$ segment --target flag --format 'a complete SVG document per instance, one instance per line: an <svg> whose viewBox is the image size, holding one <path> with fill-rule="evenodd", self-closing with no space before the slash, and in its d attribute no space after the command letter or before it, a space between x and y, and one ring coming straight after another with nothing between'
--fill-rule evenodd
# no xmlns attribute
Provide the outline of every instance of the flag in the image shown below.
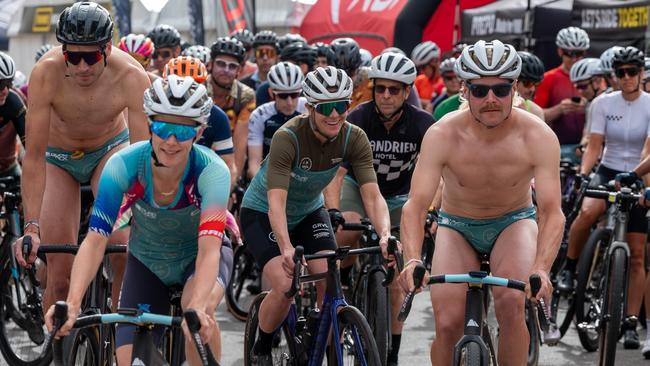
<svg viewBox="0 0 650 366"><path fill-rule="evenodd" d="M251 2L243 0L221 0L222 6L228 25L229 32L240 29L254 29L253 25L254 21Z"/></svg>
<svg viewBox="0 0 650 366"><path fill-rule="evenodd" d="M188 0L191 36L192 38L192 43L196 45L204 45L204 32L203 11L202 0Z"/></svg>
<svg viewBox="0 0 650 366"><path fill-rule="evenodd" d="M131 5L129 0L113 0L112 2L115 13L115 23L117 24L120 36L125 36L131 33Z"/></svg>

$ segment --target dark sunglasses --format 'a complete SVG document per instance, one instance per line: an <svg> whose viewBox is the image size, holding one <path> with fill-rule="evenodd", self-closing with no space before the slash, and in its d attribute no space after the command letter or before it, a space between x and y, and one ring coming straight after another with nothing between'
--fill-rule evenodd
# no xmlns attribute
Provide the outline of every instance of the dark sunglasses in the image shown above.
<svg viewBox="0 0 650 366"><path fill-rule="evenodd" d="M399 93L405 89L403 87L389 86L389 87L382 85L374 85L373 89L375 93L380 94L380 95L384 94L386 90L388 90L390 95L395 96L401 94Z"/></svg>
<svg viewBox="0 0 650 366"><path fill-rule="evenodd" d="M520 80L520 81L524 87L528 88L537 87L539 86L541 82L537 81L527 80Z"/></svg>
<svg viewBox="0 0 650 366"><path fill-rule="evenodd" d="M339 115L344 114L348 109L350 105L350 100L337 100L339 101L322 102L314 105L316 112L325 116L330 116L335 109Z"/></svg>
<svg viewBox="0 0 650 366"><path fill-rule="evenodd" d="M150 120L150 128L152 133L164 140L168 139L169 137L174 136L178 142L182 142L190 140L196 137L201 126L196 126L177 124L169 122Z"/></svg>
<svg viewBox="0 0 650 366"><path fill-rule="evenodd" d="M85 63L89 66L93 65L100 61L103 57L102 51L96 50L98 51L84 52L64 51L64 60L74 65L78 65L81 61L83 59Z"/></svg>
<svg viewBox="0 0 650 366"><path fill-rule="evenodd" d="M584 57L586 53L586 51L582 50L562 50L563 55L564 55L571 58L577 58Z"/></svg>
<svg viewBox="0 0 650 366"><path fill-rule="evenodd" d="M0 80L0 91L4 90L6 88L11 88L13 85L13 79L2 79L4 80Z"/></svg>
<svg viewBox="0 0 650 366"><path fill-rule="evenodd" d="M285 100L289 98L290 97L295 100L295 99L299 98L300 94L300 92L293 92L291 93L274 93L276 97L277 97L280 99Z"/></svg>
<svg viewBox="0 0 650 366"><path fill-rule="evenodd" d="M636 67L623 67L615 69L615 73L616 77L620 79L624 77L626 74L631 77L635 77L640 74L640 69Z"/></svg>
<svg viewBox="0 0 650 366"><path fill-rule="evenodd" d="M168 50L157 51L157 50L152 54L152 58L155 59L160 58L158 57L167 58L171 58L172 56L172 52Z"/></svg>
<svg viewBox="0 0 650 366"><path fill-rule="evenodd" d="M277 56L277 51L274 49L256 49L255 52L255 57L260 59L264 57L265 56L268 58L272 58Z"/></svg>
<svg viewBox="0 0 650 366"><path fill-rule="evenodd" d="M501 98L508 96L511 92L512 88L512 83L503 83L492 85L485 85L481 84L467 83L469 89L472 95L476 98L485 98L488 94L491 89L496 97Z"/></svg>
<svg viewBox="0 0 650 366"><path fill-rule="evenodd" d="M457 80L457 78L455 74L450 74L452 75L442 75L442 78L446 81L450 81Z"/></svg>
<svg viewBox="0 0 650 366"><path fill-rule="evenodd" d="M218 68L224 70L222 69L228 70L226 71L230 73L234 73L238 72L241 66L240 64L233 62L227 62L219 59L215 59L217 60L214 60L214 65Z"/></svg>

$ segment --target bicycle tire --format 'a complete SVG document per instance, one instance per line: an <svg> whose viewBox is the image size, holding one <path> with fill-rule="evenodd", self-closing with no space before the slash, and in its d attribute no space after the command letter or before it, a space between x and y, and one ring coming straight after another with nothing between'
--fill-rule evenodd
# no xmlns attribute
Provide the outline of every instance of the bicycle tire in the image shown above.
<svg viewBox="0 0 650 366"><path fill-rule="evenodd" d="M568 294L557 289L557 284L555 283L555 288L553 291L551 301L551 312L550 317L554 320L556 325L557 325L562 338L573 322L575 314L575 292ZM563 269L564 265L557 270L559 274Z"/></svg>
<svg viewBox="0 0 650 366"><path fill-rule="evenodd" d="M338 364L337 360L336 347L330 346L328 357L328 365L338 365L338 366L363 364L363 362L358 362L364 359L368 366L381 366L381 361L375 340L369 325L365 318L359 310L352 306L344 306L339 309L337 313L337 319L339 327L339 333L337 336L333 331L330 345L339 344L342 352L343 360L343 364ZM352 358L351 362L345 362L350 358ZM363 357L359 357L362 353Z"/></svg>
<svg viewBox="0 0 650 366"><path fill-rule="evenodd" d="M530 339L529 343L527 365L530 366L534 366L538 364L540 347L541 342L540 337L540 332L538 323L537 319L537 310L535 306L530 300L526 299L526 304L525 308L526 314L525 316L527 329L529 333Z"/></svg>
<svg viewBox="0 0 650 366"><path fill-rule="evenodd" d="M598 308L602 309L599 304L595 304L600 300L600 293L602 290L600 281L601 277L604 272L604 252L607 247L612 234L612 230L601 228L597 228L590 235L579 259L577 267L577 284L575 290L575 300L574 305L576 324L586 323L592 325L596 320L600 319L600 314L595 310ZM589 352L594 352L598 349L599 337L598 329L581 329L579 326L577 330L580 342L584 349Z"/></svg>
<svg viewBox="0 0 650 366"><path fill-rule="evenodd" d="M233 256L233 269L231 278L226 290L226 300L227 308L235 318L242 321L246 321L248 314L248 310L252 302L258 294L250 294L247 288L251 283L251 275L254 275L253 271L257 271L255 261L252 256L248 251L245 246L238 246L235 250Z"/></svg>
<svg viewBox="0 0 650 366"><path fill-rule="evenodd" d="M480 345L473 341L465 344L461 352L461 356L459 364L461 366L486 366L490 363L488 361L484 362L482 360L482 356L481 349Z"/></svg>
<svg viewBox="0 0 650 366"><path fill-rule="evenodd" d="M63 343L63 351L67 358L67 365L82 366L100 366L100 349L98 337L98 329L94 328L88 328L72 329L69 335L64 338Z"/></svg>
<svg viewBox="0 0 650 366"><path fill-rule="evenodd" d="M253 366L253 361L251 357L253 348L258 336L259 310L261 303L269 292L263 292L256 297L249 310L249 316L246 322L244 336L244 366ZM278 335L280 338L277 345L274 340L274 345L272 353L273 365L298 365L296 353L296 344L288 326L285 321L281 326Z"/></svg>
<svg viewBox="0 0 650 366"><path fill-rule="evenodd" d="M0 351L7 362L13 366L34 366L50 363L52 358L51 350L41 354L42 347L45 336L44 320L39 291L31 281L33 279L21 268L17 269L19 279L17 283L12 275L10 254L6 248L7 243L3 239L2 271L0 275ZM16 304L16 291L22 291L22 304Z"/></svg>
<svg viewBox="0 0 650 366"><path fill-rule="evenodd" d="M367 307L363 314L365 314L368 322L373 333L381 361L384 366L387 364L388 353L390 337L389 321L390 311L390 304L388 294L388 289L382 285L385 275L382 271L373 271L367 278L367 290L366 294L367 298Z"/></svg>
<svg viewBox="0 0 650 366"><path fill-rule="evenodd" d="M610 258L607 291L604 298L607 311L607 320L603 321L602 334L600 338L599 359L599 365L606 366L611 366L615 365L616 346L619 336L624 310L628 260L626 251L622 248L617 248L612 251Z"/></svg>

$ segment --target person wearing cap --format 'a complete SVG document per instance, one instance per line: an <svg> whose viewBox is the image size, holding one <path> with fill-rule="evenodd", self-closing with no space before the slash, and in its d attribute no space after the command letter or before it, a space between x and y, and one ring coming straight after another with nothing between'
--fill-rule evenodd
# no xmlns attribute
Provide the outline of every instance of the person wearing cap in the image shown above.
<svg viewBox="0 0 650 366"><path fill-rule="evenodd" d="M31 72L30 104L26 117L26 154L23 161L22 191L24 215L24 236L31 236L34 245L27 261L22 258L22 237L14 247L17 261L24 266L33 266L40 243L55 244L78 243L80 208L80 184L90 183L93 193L97 193L98 180L105 164L112 155L132 142L150 139L147 117L143 109L143 95L150 83L146 73L138 62L127 54L112 49L113 22L109 12L99 4L91 2L77 2L64 10L59 18L56 30L57 40L63 45L46 52ZM47 266L47 284L43 300L45 310L58 299L66 298L72 258L66 255L49 255ZM113 292L116 305L124 265L113 261L115 277ZM110 243L127 243L127 233L117 230L110 238Z"/></svg>
<svg viewBox="0 0 650 366"><path fill-rule="evenodd" d="M401 215L402 207L406 201L413 173L424 135L433 122L432 115L408 103L407 99L417 74L416 65L407 57L398 53L387 52L375 57L371 62L368 76L372 83L373 91L373 100L360 105L349 114L348 119L352 124L361 128L368 137L373 154L373 162L380 191L387 203L390 215L391 225L398 225ZM358 223L367 216L361 192L354 172L348 164L344 164L339 170L336 177L324 193L327 207L332 211L338 211L346 223ZM387 355L388 365L397 365L403 325L397 318L403 299L403 295L396 281L391 284L390 295L391 313L390 346ZM357 246L362 232L348 231L339 231L336 235L339 246ZM342 280L349 282L350 263L343 262L341 266Z"/></svg>
<svg viewBox="0 0 650 366"><path fill-rule="evenodd" d="M563 59L561 65L546 72L543 80L538 87L533 101L544 109L545 120L555 131L562 146L562 159L577 160L577 149L581 140L585 122L585 104L580 102L580 94L573 84L570 79L570 71L573 64L584 57L590 45L590 41L588 35L583 29L575 27L569 27L560 30L556 37L557 54Z"/></svg>
<svg viewBox="0 0 650 366"><path fill-rule="evenodd" d="M295 245L303 245L306 255L337 249L328 211L325 209L322 191L334 178L341 164L349 162L357 177L368 214L381 239L380 243L385 256L390 229L390 220L387 207L378 187L373 167L370 143L362 130L346 121L353 87L352 79L342 70L329 66L308 73L302 85L303 93L307 100L307 113L293 118L276 131L272 138L270 152L245 193L240 214L242 232L263 275L271 284L271 289L260 306L258 338L252 350L251 358L256 365L272 365L271 354L275 331L285 318L293 302L284 295L291 285L293 274ZM315 273L328 271L325 259L308 262L309 269ZM316 284L319 304L324 300L324 283L320 282Z"/></svg>
<svg viewBox="0 0 650 366"><path fill-rule="evenodd" d="M438 223L436 246L431 266L433 275L479 271L481 255L489 257L492 274L527 282L531 274L540 275L542 285L536 299L550 297L552 290L549 273L557 253L563 232L564 216L561 210L559 168L560 148L554 132L540 119L518 108L512 108L516 82L521 70L521 59L514 47L496 40L488 42L482 40L463 49L456 68L458 77L466 84L462 94L470 107L445 116L427 131L412 179L408 200L402 209L401 238L406 263L400 279L404 291L414 291L413 272L417 264L422 266L421 255L425 217L442 177L445 183ZM435 319L436 336L431 349L431 362L435 365L451 365L455 345L463 334L467 286L443 284L429 287ZM531 295L505 288L492 288L499 333L498 363L506 365L526 365L529 346L529 334L525 323L524 298ZM530 179L535 178L536 206L531 202Z"/></svg>

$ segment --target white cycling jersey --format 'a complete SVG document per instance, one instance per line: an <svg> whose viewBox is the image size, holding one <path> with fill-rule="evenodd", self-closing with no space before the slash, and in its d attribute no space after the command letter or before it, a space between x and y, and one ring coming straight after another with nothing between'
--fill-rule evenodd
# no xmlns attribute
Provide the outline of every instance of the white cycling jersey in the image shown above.
<svg viewBox="0 0 650 366"><path fill-rule="evenodd" d="M624 100L620 91L601 95L593 101L591 109L591 128L590 133L605 135L605 148L602 159L602 165L608 168L619 171L629 171L638 165L646 138L650 137L650 95L644 92L634 101L628 101Z"/></svg>
<svg viewBox="0 0 650 366"><path fill-rule="evenodd" d="M275 101L268 102L258 107L253 111L249 120L248 146L261 146L265 145L270 147L271 138L274 132L283 124L296 115L307 112L305 105L307 102L306 98L300 97L297 104L296 111L293 115L289 116L282 115L276 108Z"/></svg>

